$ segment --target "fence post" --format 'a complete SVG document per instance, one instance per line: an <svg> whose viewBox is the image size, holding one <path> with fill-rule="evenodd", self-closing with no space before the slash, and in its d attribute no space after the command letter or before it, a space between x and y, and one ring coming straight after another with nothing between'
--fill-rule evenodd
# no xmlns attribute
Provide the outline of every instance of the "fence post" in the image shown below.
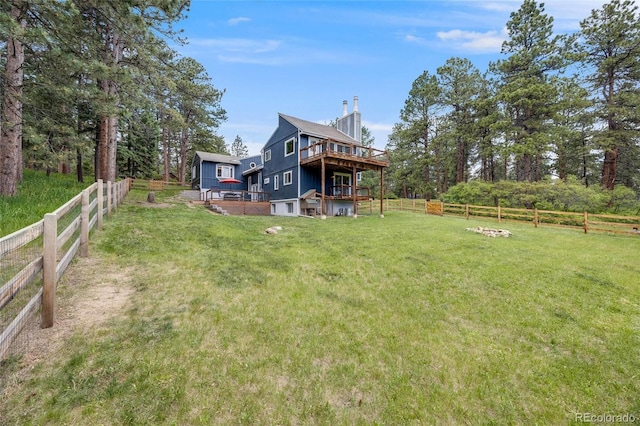
<svg viewBox="0 0 640 426"><path fill-rule="evenodd" d="M112 198L112 183L111 181L107 181L107 217L109 220L111 216Z"/></svg>
<svg viewBox="0 0 640 426"><path fill-rule="evenodd" d="M469 206L467 203L465 206L465 216L468 221L469 218Z"/></svg>
<svg viewBox="0 0 640 426"><path fill-rule="evenodd" d="M501 208L499 205L497 208L498 219L498 223L502 222L501 221Z"/></svg>
<svg viewBox="0 0 640 426"><path fill-rule="evenodd" d="M103 180L98 178L97 195L97 225L98 229L101 229L103 224L103 219L104 199L104 195Z"/></svg>
<svg viewBox="0 0 640 426"><path fill-rule="evenodd" d="M584 223L583 221L584 232L585 234L588 233L588 212L586 211L584 211Z"/></svg>
<svg viewBox="0 0 640 426"><path fill-rule="evenodd" d="M114 191L113 198L113 207L114 213L118 208L120 200L120 190L119 192L120 187L119 182L117 182L117 181L113 183L113 193Z"/></svg>
<svg viewBox="0 0 640 426"><path fill-rule="evenodd" d="M538 211L536 207L534 210L534 227L538 228Z"/></svg>
<svg viewBox="0 0 640 426"><path fill-rule="evenodd" d="M89 195L89 191L85 189L82 192L81 223L80 238L80 257L87 257L88 255L89 226L89 220L90 214L89 207L90 199Z"/></svg>
<svg viewBox="0 0 640 426"><path fill-rule="evenodd" d="M57 218L56 214L48 213L44 217L43 252L43 290L42 301L41 328L51 328L54 324L56 272L57 241Z"/></svg>

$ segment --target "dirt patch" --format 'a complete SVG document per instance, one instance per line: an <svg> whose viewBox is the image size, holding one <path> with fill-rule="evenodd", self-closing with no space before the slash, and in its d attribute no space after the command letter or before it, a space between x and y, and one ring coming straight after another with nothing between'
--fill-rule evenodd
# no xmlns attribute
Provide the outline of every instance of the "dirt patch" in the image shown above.
<svg viewBox="0 0 640 426"><path fill-rule="evenodd" d="M40 361L53 359L65 343L75 332L83 333L101 326L109 319L123 312L126 305L134 291L130 281L132 274L127 268L119 269L103 264L101 259L97 257L82 258L78 257L65 273L58 284L56 295L56 306L54 326L47 329L40 328L41 321L38 315L28 324L19 337L28 341L27 349L21 355L18 368L8 386L12 381L25 379L29 373Z"/></svg>

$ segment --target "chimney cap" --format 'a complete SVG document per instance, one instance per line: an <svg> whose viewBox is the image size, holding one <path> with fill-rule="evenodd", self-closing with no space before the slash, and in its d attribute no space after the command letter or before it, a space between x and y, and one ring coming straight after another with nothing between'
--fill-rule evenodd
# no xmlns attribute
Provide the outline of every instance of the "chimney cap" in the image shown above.
<svg viewBox="0 0 640 426"><path fill-rule="evenodd" d="M358 96L354 96L354 105L353 110L354 112L358 112L359 111L358 106Z"/></svg>

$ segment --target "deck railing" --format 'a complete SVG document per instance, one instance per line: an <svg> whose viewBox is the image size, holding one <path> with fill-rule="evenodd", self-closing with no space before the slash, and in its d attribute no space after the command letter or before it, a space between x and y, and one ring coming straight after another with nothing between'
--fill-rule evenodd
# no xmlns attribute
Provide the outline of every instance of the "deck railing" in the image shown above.
<svg viewBox="0 0 640 426"><path fill-rule="evenodd" d="M329 196L340 199L353 199L353 185L337 185L329 188ZM360 200L365 199L369 199L369 188L361 187L356 189L356 198Z"/></svg>
<svg viewBox="0 0 640 426"><path fill-rule="evenodd" d="M331 140L324 140L300 149L300 161L326 156L346 158L365 161L370 160L384 162L389 162L389 156L387 151L360 145L343 143Z"/></svg>
<svg viewBox="0 0 640 426"><path fill-rule="evenodd" d="M270 196L268 192L248 191L244 190L222 189L211 189L201 193L201 201L221 200L228 201L258 202L267 202L270 200Z"/></svg>

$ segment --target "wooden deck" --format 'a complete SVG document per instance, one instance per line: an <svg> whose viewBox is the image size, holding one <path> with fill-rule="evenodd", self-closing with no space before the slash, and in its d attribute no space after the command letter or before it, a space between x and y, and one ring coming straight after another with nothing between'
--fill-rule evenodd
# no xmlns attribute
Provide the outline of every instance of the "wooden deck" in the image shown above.
<svg viewBox="0 0 640 426"><path fill-rule="evenodd" d="M300 149L300 164L304 166L315 167L333 167L349 169L355 168L357 171L372 170L380 170L385 167L389 167L389 157L388 152L369 147L353 144L347 144L329 139L327 139L304 148Z"/></svg>

